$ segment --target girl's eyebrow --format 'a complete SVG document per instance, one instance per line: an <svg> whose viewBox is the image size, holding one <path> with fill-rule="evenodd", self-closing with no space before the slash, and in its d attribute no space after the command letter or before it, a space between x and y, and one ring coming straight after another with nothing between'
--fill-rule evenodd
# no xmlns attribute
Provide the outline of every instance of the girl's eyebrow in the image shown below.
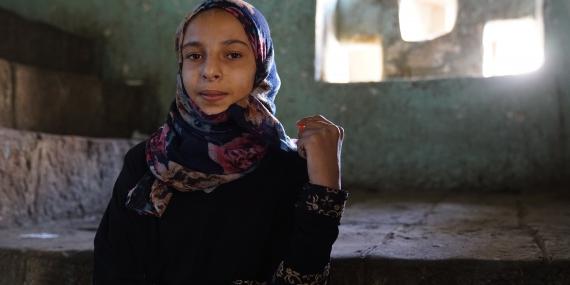
<svg viewBox="0 0 570 285"><path fill-rule="evenodd" d="M226 45L236 44L240 44L248 47L250 46L246 43L240 40L236 39L228 39L230 40L223 41L222 44L228 46ZM186 48L187 47L199 47L204 46L198 41L191 41L184 44L183 43L182 49Z"/></svg>
<svg viewBox="0 0 570 285"><path fill-rule="evenodd" d="M250 46L246 43L240 40L236 39L229 39L231 40L227 40L222 43L225 45L230 45L236 43L243 45L247 47L248 47Z"/></svg>

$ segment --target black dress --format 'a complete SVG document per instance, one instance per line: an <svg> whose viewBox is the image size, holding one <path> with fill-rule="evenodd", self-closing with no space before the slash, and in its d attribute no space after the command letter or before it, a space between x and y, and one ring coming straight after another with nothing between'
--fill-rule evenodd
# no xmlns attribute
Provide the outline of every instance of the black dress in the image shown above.
<svg viewBox="0 0 570 285"><path fill-rule="evenodd" d="M263 159L256 170L235 181L221 185L209 194L200 191L190 192L175 191L165 212L161 218L140 215L124 207L127 193L148 170L145 160L145 142L130 149L125 157L123 168L114 186L112 197L99 226L94 242L95 247L94 284L169 284L327 284L331 247L337 237L340 218L348 194L344 191L308 184L306 162L295 152L272 151Z"/></svg>

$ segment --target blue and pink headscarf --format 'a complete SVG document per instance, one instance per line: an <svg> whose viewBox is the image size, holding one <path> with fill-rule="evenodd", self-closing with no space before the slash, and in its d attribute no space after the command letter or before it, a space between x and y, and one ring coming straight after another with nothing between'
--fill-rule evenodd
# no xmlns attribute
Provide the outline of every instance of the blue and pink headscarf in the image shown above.
<svg viewBox="0 0 570 285"><path fill-rule="evenodd" d="M274 51L268 24L261 12L243 0L207 0L188 14L178 28L176 35L176 50L179 64L176 95L165 124L149 137L146 147L146 159L149 169L134 188L129 191L126 206L140 214L162 216L172 196L172 190L187 192L198 190L210 192L220 185L237 179L254 170L271 147L286 150L296 150L296 145L286 134L282 125L275 116L276 109L274 101L280 86L280 82L274 59ZM201 111L186 92L182 78L182 52L183 38L186 28L194 17L201 12L214 8L224 10L237 18L242 25L248 37L255 56L256 70L253 89L244 107L234 104L221 114L208 115Z"/></svg>

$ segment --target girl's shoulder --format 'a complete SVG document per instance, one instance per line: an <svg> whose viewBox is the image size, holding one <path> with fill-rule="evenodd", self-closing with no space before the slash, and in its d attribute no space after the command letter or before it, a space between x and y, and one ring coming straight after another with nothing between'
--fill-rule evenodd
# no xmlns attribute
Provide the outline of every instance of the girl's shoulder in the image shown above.
<svg viewBox="0 0 570 285"><path fill-rule="evenodd" d="M125 158L128 158L133 159L137 157L143 156L143 158L145 154L146 144L147 140L144 140L137 143L128 150L125 156Z"/></svg>
<svg viewBox="0 0 570 285"><path fill-rule="evenodd" d="M146 157L145 151L146 149L146 140L143 140L132 147L128 150L124 157L124 162L123 169L129 173L131 177L142 177L147 170Z"/></svg>

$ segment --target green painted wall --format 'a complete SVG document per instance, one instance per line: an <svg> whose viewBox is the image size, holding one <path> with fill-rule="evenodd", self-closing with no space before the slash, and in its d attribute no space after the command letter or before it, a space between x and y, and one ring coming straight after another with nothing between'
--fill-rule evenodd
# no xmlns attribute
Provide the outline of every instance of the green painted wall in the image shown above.
<svg viewBox="0 0 570 285"><path fill-rule="evenodd" d="M264 12L270 23L276 47L277 61L283 84L277 101L278 115L290 133L294 134L294 122L303 116L320 113L343 125L346 131L343 159L343 173L347 187L383 190L452 190L459 189L496 190L519 190L533 185L558 181L568 173L570 142L567 138L570 128L569 108L570 102L570 55L564 54L564 47L570 46L570 5L567 0L547 0L545 15L548 63L541 72L523 76L495 78L463 78L409 82L397 81L369 84L354 84L338 85L315 82L313 78L315 2L303 0L258 0L251 2ZM32 19L50 23L68 31L83 34L101 43L103 53L103 79L142 79L157 90L165 114L174 91L175 57L173 50L173 35L179 20L199 1L159 0L60 0L38 1L1 0L0 6Z"/></svg>
<svg viewBox="0 0 570 285"><path fill-rule="evenodd" d="M567 0L547 1L546 9L547 17L545 21L547 36L546 40L547 56L548 54L547 63L548 69L544 76L555 78L554 89L558 95L558 110L560 130L559 134L560 140L564 142L564 147L559 155L564 177L566 177L566 185L570 185L570 53L567 52L570 45L570 33L568 32L570 28L570 1Z"/></svg>

